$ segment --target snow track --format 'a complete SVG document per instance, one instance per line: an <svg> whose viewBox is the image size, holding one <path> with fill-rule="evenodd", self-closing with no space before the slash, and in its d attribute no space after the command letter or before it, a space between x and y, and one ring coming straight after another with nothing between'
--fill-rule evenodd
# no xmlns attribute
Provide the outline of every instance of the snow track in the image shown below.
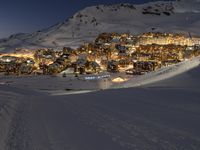
<svg viewBox="0 0 200 150"><path fill-rule="evenodd" d="M167 87L159 88L159 83L155 86L141 88L119 89L106 90L90 93L60 96L56 95L53 96L29 90L20 88L4 87L4 90L0 90L1 98L1 109L8 105L14 109L7 109L11 117L6 116L5 110L3 112L5 119L0 119L1 140L0 147L1 150L113 150L134 150L132 149L142 150L146 149L151 150L199 150L200 146L200 132L199 128L200 124L200 100L199 102L200 93L199 88L193 85L188 86L180 81L187 80L192 76L193 78L193 83L199 85L200 81L198 76L200 69L195 67L195 69L175 77L177 82L171 81L174 78L169 79ZM15 95L14 91L19 93Z"/></svg>
<svg viewBox="0 0 200 150"><path fill-rule="evenodd" d="M30 129L29 130L30 125L28 123L27 119L29 119L29 112L27 112L28 107L29 108L27 105L27 103L23 102L16 108L16 111L13 117L9 130L8 136L6 140L6 146L5 150L35 150L31 147L30 146L30 138L28 134Z"/></svg>
<svg viewBox="0 0 200 150"><path fill-rule="evenodd" d="M12 92L1 90L1 86L0 89L0 146L0 150L5 150L5 143L9 130L9 126L10 126L15 113L16 113L16 106L20 100L23 96L21 96Z"/></svg>

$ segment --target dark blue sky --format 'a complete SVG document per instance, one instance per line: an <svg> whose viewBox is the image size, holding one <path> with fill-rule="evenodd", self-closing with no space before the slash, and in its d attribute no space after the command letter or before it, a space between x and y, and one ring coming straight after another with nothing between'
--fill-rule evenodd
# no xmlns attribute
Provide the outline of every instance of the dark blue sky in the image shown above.
<svg viewBox="0 0 200 150"><path fill-rule="evenodd" d="M84 0L30 0L0 0L0 38L6 37L10 35L10 34L22 32L31 32L39 30L47 27L57 23L66 19L73 15L75 12L88 6L96 5L101 4L127 3L142 3L147 2L153 0Z"/></svg>

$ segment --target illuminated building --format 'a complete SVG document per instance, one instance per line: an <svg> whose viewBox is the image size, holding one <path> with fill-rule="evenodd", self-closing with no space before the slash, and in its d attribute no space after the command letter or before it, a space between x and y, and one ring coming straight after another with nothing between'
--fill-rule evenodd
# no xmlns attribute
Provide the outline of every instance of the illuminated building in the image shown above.
<svg viewBox="0 0 200 150"><path fill-rule="evenodd" d="M175 64L182 61L187 60L200 55L200 41L198 37L190 38L180 34L156 33L145 33L137 36L133 36L129 34L123 33L122 34L116 33L101 33L96 39L94 43L85 43L77 49L73 49L69 47L65 47L59 51L55 51L52 49L44 48L33 51L29 50L17 50L13 53L1 54L0 57L0 72L4 72L8 74L12 73L17 75L24 74L56 74L60 73L65 70L69 69L74 70L74 75L83 74L97 74L103 71L106 72L106 71L115 73L120 72L126 72L127 74L131 74L140 75L152 71L156 70L164 66Z"/></svg>

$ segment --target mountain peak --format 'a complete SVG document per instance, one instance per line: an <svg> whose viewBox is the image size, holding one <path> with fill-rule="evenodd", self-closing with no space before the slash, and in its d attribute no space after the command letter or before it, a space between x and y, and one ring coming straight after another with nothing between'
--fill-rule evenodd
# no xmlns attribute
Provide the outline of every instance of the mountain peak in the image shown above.
<svg viewBox="0 0 200 150"><path fill-rule="evenodd" d="M158 1L137 5L126 3L117 4L111 5L100 5L88 7L76 13L69 19L46 29L30 34L20 35L10 38L3 42L0 42L0 47L6 47L6 49L9 49L22 46L26 48L43 47L62 47L64 46L77 47L85 42L89 42L93 41L96 36L101 33L106 32L129 33L133 34L133 35L142 33L143 32L168 32L183 33L200 34L198 28L200 24L200 5L199 0L195 0L191 1L182 0L180 1Z"/></svg>

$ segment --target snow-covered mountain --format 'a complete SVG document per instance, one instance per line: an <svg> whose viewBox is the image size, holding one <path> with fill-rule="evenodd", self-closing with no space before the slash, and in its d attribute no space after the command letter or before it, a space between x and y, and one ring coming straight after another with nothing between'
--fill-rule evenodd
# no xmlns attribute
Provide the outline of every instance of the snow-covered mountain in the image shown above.
<svg viewBox="0 0 200 150"><path fill-rule="evenodd" d="M179 32L187 34L189 32L193 35L200 35L199 25L200 26L200 0L180 0L178 1L160 1L147 3L139 5L127 4L103 5L88 7L78 12L72 17L65 21L57 24L46 29L30 34L16 34L9 37L9 38L0 40L0 50L9 51L13 50L15 48L25 48L48 47L58 47L69 46L76 47L85 42L89 41L93 41L96 36L100 33L105 32L129 32L133 34L138 34L142 32L156 31L165 32Z"/></svg>

